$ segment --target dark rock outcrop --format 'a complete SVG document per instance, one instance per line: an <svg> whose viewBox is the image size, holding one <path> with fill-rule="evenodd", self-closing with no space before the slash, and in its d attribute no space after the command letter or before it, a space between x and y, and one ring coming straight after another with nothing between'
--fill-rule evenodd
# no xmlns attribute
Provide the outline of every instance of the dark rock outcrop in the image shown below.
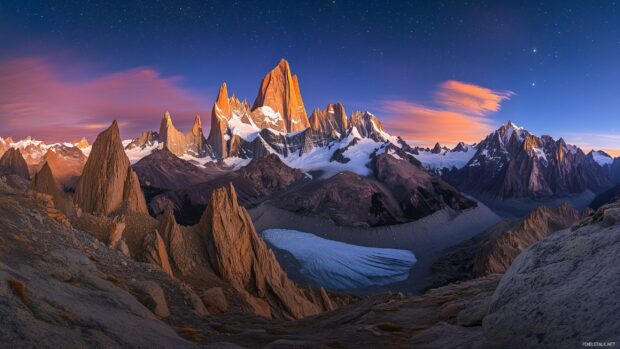
<svg viewBox="0 0 620 349"><path fill-rule="evenodd" d="M494 273L504 273L522 251L556 231L570 227L583 217L580 213L565 203L555 208L551 208L544 206L535 209L522 219L513 221L507 220L502 221L469 240L446 250L433 266L435 276L431 286L440 286L452 282L471 279Z"/></svg>
<svg viewBox="0 0 620 349"><path fill-rule="evenodd" d="M133 165L133 169L137 174L142 187L160 190L171 190L183 188L213 179L215 176L185 160L181 159L175 155L167 148L153 150L151 154L143 158Z"/></svg>
<svg viewBox="0 0 620 349"><path fill-rule="evenodd" d="M445 178L452 184L463 191L478 194L483 194L497 198L542 198L566 195L572 193L581 193L587 190L598 192L611 187L609 169L598 164L576 146L566 144L563 139L555 140L548 136L537 137L526 130L508 122L490 135L478 145L476 153L466 165L457 171L446 172Z"/></svg>
<svg viewBox="0 0 620 349"><path fill-rule="evenodd" d="M28 166L20 151L17 149L10 147L5 152L0 159L0 170L4 171L5 173L12 174L19 176L25 179L29 179L30 177L29 173Z"/></svg>
<svg viewBox="0 0 620 349"><path fill-rule="evenodd" d="M172 209L179 222L183 224L196 224L210 200L211 193L217 188L231 182L235 185L240 203L247 207L251 207L269 199L273 196L288 189L304 180L305 176L301 171L286 166L277 155L273 154L254 159L246 166L234 172L224 174L211 180L164 193L156 196L149 204L153 213L157 215L161 214L167 209Z"/></svg>
<svg viewBox="0 0 620 349"><path fill-rule="evenodd" d="M466 197L451 186L438 177L432 176L418 163L413 163L403 158L384 153L374 158L372 164L375 177L389 189L405 216L410 219L418 219L447 207L457 210L462 210L476 206L476 202Z"/></svg>
<svg viewBox="0 0 620 349"><path fill-rule="evenodd" d="M620 200L620 185L617 185L612 188L597 195L593 200L588 206L592 209L596 210L602 206L608 204L613 203Z"/></svg>
<svg viewBox="0 0 620 349"><path fill-rule="evenodd" d="M292 212L329 219L339 225L358 226L374 226L401 223L406 221L402 211L390 192L385 190L380 183L368 178L360 176L352 172L344 171L324 180L313 181L292 191L288 192L274 203L279 207Z"/></svg>

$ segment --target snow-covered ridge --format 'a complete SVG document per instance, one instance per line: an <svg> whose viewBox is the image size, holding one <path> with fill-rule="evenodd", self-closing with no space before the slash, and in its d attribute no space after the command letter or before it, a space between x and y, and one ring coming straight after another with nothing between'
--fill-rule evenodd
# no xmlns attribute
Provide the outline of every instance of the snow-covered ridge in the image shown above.
<svg viewBox="0 0 620 349"><path fill-rule="evenodd" d="M434 153L430 150L418 149L418 154L413 154L414 157L419 160L426 169L435 172L441 172L445 169L450 169L454 168L459 169L465 166L477 152L477 148L473 145L469 145L464 148L465 151L459 151L454 149L450 150L445 150L440 153Z"/></svg>
<svg viewBox="0 0 620 349"><path fill-rule="evenodd" d="M611 166L613 162L613 158L609 155L606 153L602 151L594 151L594 150L590 152L590 154L595 162L600 166Z"/></svg>

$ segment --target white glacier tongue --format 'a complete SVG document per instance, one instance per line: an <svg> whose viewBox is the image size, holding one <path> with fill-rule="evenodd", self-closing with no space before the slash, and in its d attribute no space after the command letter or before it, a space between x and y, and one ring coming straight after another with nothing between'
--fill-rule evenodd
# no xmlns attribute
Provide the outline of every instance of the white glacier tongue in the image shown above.
<svg viewBox="0 0 620 349"><path fill-rule="evenodd" d="M312 234L294 230L280 229L269 229L262 232L262 238L277 248L288 251L298 260L301 265L300 273L317 285L336 290L359 288L376 285L385 285L400 281L407 280L410 270L417 260L411 251L397 249L366 247L325 239Z"/></svg>

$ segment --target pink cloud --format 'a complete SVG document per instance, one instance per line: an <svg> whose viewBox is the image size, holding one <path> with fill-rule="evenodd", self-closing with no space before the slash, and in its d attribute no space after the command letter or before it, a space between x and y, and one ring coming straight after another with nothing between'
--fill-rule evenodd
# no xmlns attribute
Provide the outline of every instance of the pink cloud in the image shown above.
<svg viewBox="0 0 620 349"><path fill-rule="evenodd" d="M462 141L469 143L478 142L486 135L492 131L493 127L490 120L480 116L473 116L453 111L435 109L407 101L393 100L385 102L383 106L385 110L391 117L382 123L387 127L403 138L415 144L426 145L431 145L437 142L446 145L452 145Z"/></svg>
<svg viewBox="0 0 620 349"><path fill-rule="evenodd" d="M497 91L474 84L451 80L441 84L439 91L435 94L439 104L451 110L457 110L468 114L483 115L491 112L495 112L499 111L502 101L509 99L515 93L511 91Z"/></svg>
<svg viewBox="0 0 620 349"><path fill-rule="evenodd" d="M478 142L494 129L493 120L487 115L500 110L502 102L515 94L510 91L498 91L472 84L451 80L440 84L438 91L434 94L437 107L431 107L410 101L398 100L389 100L384 102L382 108L389 117L383 123L388 129L414 144L430 146L437 142L446 145L453 145L461 141L468 143Z"/></svg>
<svg viewBox="0 0 620 349"><path fill-rule="evenodd" d="M178 86L179 77L164 77L152 68L142 67L89 78L81 81L64 81L62 69L41 58L22 58L14 60L0 62L0 86L4 86L0 98L0 137L12 136L17 139L30 136L47 141L64 141L86 137L92 139L115 119L122 123L121 131L124 138L133 137L145 130L157 129L164 111L169 110L177 127L184 130L190 128L195 114L200 113L203 117L208 116L209 105L206 99L194 95L189 91Z"/></svg>

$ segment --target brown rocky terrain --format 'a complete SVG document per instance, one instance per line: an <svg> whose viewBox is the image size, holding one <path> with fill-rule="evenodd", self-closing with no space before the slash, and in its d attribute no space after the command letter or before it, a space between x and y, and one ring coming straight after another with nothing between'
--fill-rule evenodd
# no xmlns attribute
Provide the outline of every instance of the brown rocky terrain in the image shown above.
<svg viewBox="0 0 620 349"><path fill-rule="evenodd" d="M431 290L420 296L414 297L400 294L372 297L331 312L289 323L228 312L217 316L205 316L197 313L183 284L170 278L158 268L153 269L112 252L88 235L69 230L47 219L32 198L3 196L0 211L2 242L0 291L6 296L0 306L0 313L10 326L0 327L0 339L19 345L28 345L35 340L43 347L64 346L69 342L95 345L193 347L198 344L238 346L243 347L405 347L446 348L479 347L571 347L591 338L617 341L616 305L609 303L620 286L611 277L617 273L613 259L620 222L617 207L607 206L575 230L566 230L550 236L527 250L499 281L496 275ZM585 314L584 307L605 310ZM42 218L30 220L32 229L22 223L38 215ZM16 217L23 217L7 230ZM85 327L88 323L97 325L96 329ZM548 326L562 320L562 326ZM579 286L586 279L589 287ZM40 233L51 229L53 234Z"/></svg>
<svg viewBox="0 0 620 349"><path fill-rule="evenodd" d="M43 162L32 167L38 171L44 163L47 163L54 174L54 177L58 182L63 190L74 190L76 187L86 162L87 158L82 152L79 147L69 147L63 144L49 149L47 151L43 157Z"/></svg>
<svg viewBox="0 0 620 349"><path fill-rule="evenodd" d="M448 207L458 211L471 208L476 206L476 202L466 197L451 186L438 177L430 175L418 162L410 157L404 158L405 154L397 155L392 155L388 153L384 153L374 158L372 165L375 177L389 189L406 217L413 220L429 215L444 208Z"/></svg>
<svg viewBox="0 0 620 349"><path fill-rule="evenodd" d="M200 168L191 163L176 156L166 148L153 150L151 154L143 158L132 166L133 170L137 173L140 183L143 188L149 188L159 190L172 190L179 189L194 185L202 182L206 182L226 172L224 169L218 169L213 166L208 169Z"/></svg>
<svg viewBox="0 0 620 349"><path fill-rule="evenodd" d="M286 166L276 154L272 155L254 160L248 165L234 172L227 173L207 181L176 190L172 190L156 196L150 201L149 206L155 215L161 214L167 209L173 210L179 222L185 224L196 224L209 201L212 190L232 182L237 190L239 201L243 206L250 207L258 204L268 199L273 195L286 190L299 182L304 180L305 176L301 171Z"/></svg>
<svg viewBox="0 0 620 349"><path fill-rule="evenodd" d="M0 158L0 170L8 174L12 174L16 175L25 179L29 179L30 177L27 163L26 162L20 152L20 151L14 148L8 148Z"/></svg>
<svg viewBox="0 0 620 349"><path fill-rule="evenodd" d="M456 281L471 279L494 273L504 273L522 251L556 231L570 227L582 218L581 214L566 203L554 208L542 206L534 210L521 220L504 220L471 239L447 249L433 266L435 274L432 284L436 286Z"/></svg>
<svg viewBox="0 0 620 349"><path fill-rule="evenodd" d="M192 130L186 134L184 134L177 130L173 124L172 119L168 111L166 112L162 119L158 136L160 143L174 154L180 156L187 154L198 157L202 157L206 155L206 140L203 135L200 116L196 115Z"/></svg>
<svg viewBox="0 0 620 349"><path fill-rule="evenodd" d="M339 225L358 226L370 226L394 224L405 222L404 214L390 192L380 183L375 180L360 176L352 172L344 171L324 180L316 180L287 193L275 202L276 206L291 212L324 218Z"/></svg>
<svg viewBox="0 0 620 349"><path fill-rule="evenodd" d="M61 188L58 183L49 164L46 162L38 173L37 172L31 181L29 189L35 192L51 195L56 208L66 215L71 216L75 213L75 208L71 199Z"/></svg>
<svg viewBox="0 0 620 349"><path fill-rule="evenodd" d="M115 120L110 127L98 135L93 145L75 193L75 203L83 212L98 215L107 215L122 209L139 213L147 213L146 201L140 188L137 176L131 167L121 141L117 122Z"/></svg>

